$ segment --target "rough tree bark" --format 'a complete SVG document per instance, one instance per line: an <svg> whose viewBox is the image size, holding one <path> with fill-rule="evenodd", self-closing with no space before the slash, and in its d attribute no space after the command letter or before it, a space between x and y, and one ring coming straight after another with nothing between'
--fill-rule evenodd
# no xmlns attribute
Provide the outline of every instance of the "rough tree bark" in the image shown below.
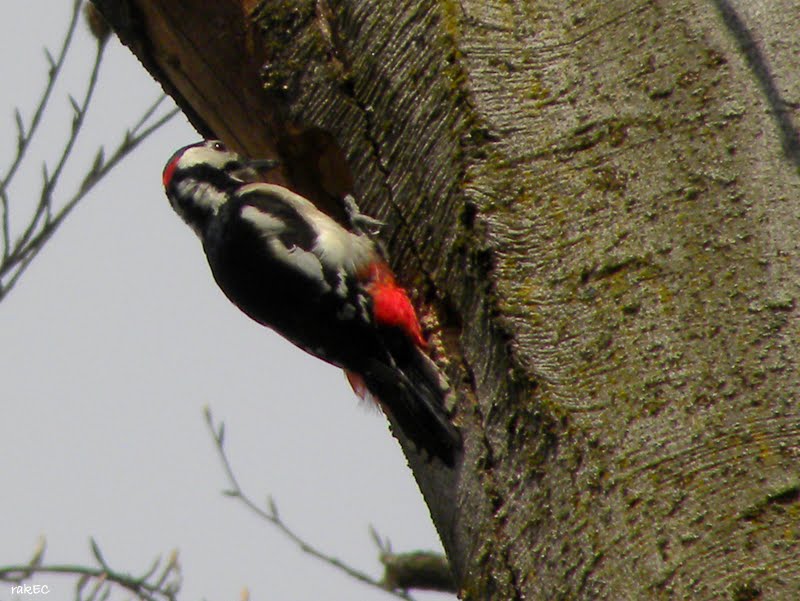
<svg viewBox="0 0 800 601"><path fill-rule="evenodd" d="M800 496L797 344L798 338L800 154L793 118L799 99L798 3L780 0L739 13L726 0L628 1L372 0L94 0L151 72L176 98L198 128L254 155L280 156L287 167L276 177L337 214L336 198L352 187L365 211L388 222L388 246L402 280L412 287L439 360L458 392L454 413L467 441L464 463L456 475L441 475L410 457L465 599L800 599Z"/></svg>

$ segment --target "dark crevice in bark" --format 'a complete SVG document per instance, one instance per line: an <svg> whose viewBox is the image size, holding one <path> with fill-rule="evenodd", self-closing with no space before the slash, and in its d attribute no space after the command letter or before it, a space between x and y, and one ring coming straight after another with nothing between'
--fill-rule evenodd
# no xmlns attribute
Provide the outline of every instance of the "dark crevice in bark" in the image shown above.
<svg viewBox="0 0 800 601"><path fill-rule="evenodd" d="M770 113L775 122L780 134L783 153L796 167L800 167L800 134L791 119L789 110L798 108L796 104L793 105L784 100L776 84L774 76L762 51L755 37L739 15L736 10L728 0L712 0L724 23L735 40L739 48L754 76L771 109Z"/></svg>

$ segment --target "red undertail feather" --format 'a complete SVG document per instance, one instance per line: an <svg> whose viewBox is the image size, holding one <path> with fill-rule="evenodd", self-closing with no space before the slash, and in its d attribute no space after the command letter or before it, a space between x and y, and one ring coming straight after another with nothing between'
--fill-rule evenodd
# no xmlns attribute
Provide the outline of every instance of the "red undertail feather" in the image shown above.
<svg viewBox="0 0 800 601"><path fill-rule="evenodd" d="M376 263L370 266L367 289L372 297L374 317L377 323L383 326L396 327L403 331L420 348L426 348L427 344L422 335L421 328L414 309L405 290L397 285L395 278L389 267L383 263Z"/></svg>
<svg viewBox="0 0 800 601"><path fill-rule="evenodd" d="M385 263L377 263L370 266L365 273L359 274L372 300L373 317L379 328L383 328L388 342L386 357L364 358L363 373L356 374L346 372L351 385L359 397L376 401L392 421L419 450L424 450L431 459L437 458L450 467L454 466L462 448L462 441L458 429L450 423L444 404L445 387L435 366L424 352L426 346L416 314L407 294L396 282L393 274ZM392 328L395 332L386 332L385 328Z"/></svg>

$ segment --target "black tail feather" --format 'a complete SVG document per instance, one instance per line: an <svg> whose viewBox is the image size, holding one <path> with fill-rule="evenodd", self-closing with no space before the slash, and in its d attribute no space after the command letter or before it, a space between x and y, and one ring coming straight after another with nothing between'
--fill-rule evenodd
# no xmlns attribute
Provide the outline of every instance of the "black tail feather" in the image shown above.
<svg viewBox="0 0 800 601"><path fill-rule="evenodd" d="M445 388L433 370L436 368L419 353L420 357L414 357L403 369L377 361L370 362L362 376L369 390L392 416L407 437L431 456L438 458L449 467L453 467L462 447L462 440L458 429L452 425L444 407Z"/></svg>

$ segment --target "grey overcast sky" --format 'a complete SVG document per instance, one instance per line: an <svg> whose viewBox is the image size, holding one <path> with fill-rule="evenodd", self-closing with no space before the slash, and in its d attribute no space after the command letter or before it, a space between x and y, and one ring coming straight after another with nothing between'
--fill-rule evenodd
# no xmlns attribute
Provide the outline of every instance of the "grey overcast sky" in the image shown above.
<svg viewBox="0 0 800 601"><path fill-rule="evenodd" d="M181 115L151 139L90 194L34 262L0 308L0 380L4 416L0 441L3 535L0 539L0 566L28 561L41 535L47 537L47 563L91 563L87 540L94 535L112 568L141 573L158 554L179 548L184 578L182 599L232 600L247 586L253 600L390 599L389 595L366 586L305 555L277 531L248 513L239 503L219 494L227 485L201 413L205 404L226 423L228 451L242 484L257 500L273 494L284 520L311 543L378 577L381 572L368 524L392 540L395 551L440 547L426 508L403 457L382 416L360 407L339 371L314 360L240 314L215 287L196 237L171 211L160 186L161 167L175 149L198 138ZM0 57L0 132L0 173L11 160L16 141L12 108L19 105L26 123L45 80L44 45L57 52L72 2L6 1L0 26L6 50ZM101 143L111 148L161 90L128 52L113 39L103 65L97 98L60 193L70 193ZM41 161L54 162L71 118L67 94L82 96L94 44L82 23L66 70L36 144L12 192L12 222L17 228L39 194ZM72 580L53 576L38 579L50 586L49 599L72 599ZM417 599L447 599L443 594L418 594ZM11 599L10 590L0 588L0 601Z"/></svg>

